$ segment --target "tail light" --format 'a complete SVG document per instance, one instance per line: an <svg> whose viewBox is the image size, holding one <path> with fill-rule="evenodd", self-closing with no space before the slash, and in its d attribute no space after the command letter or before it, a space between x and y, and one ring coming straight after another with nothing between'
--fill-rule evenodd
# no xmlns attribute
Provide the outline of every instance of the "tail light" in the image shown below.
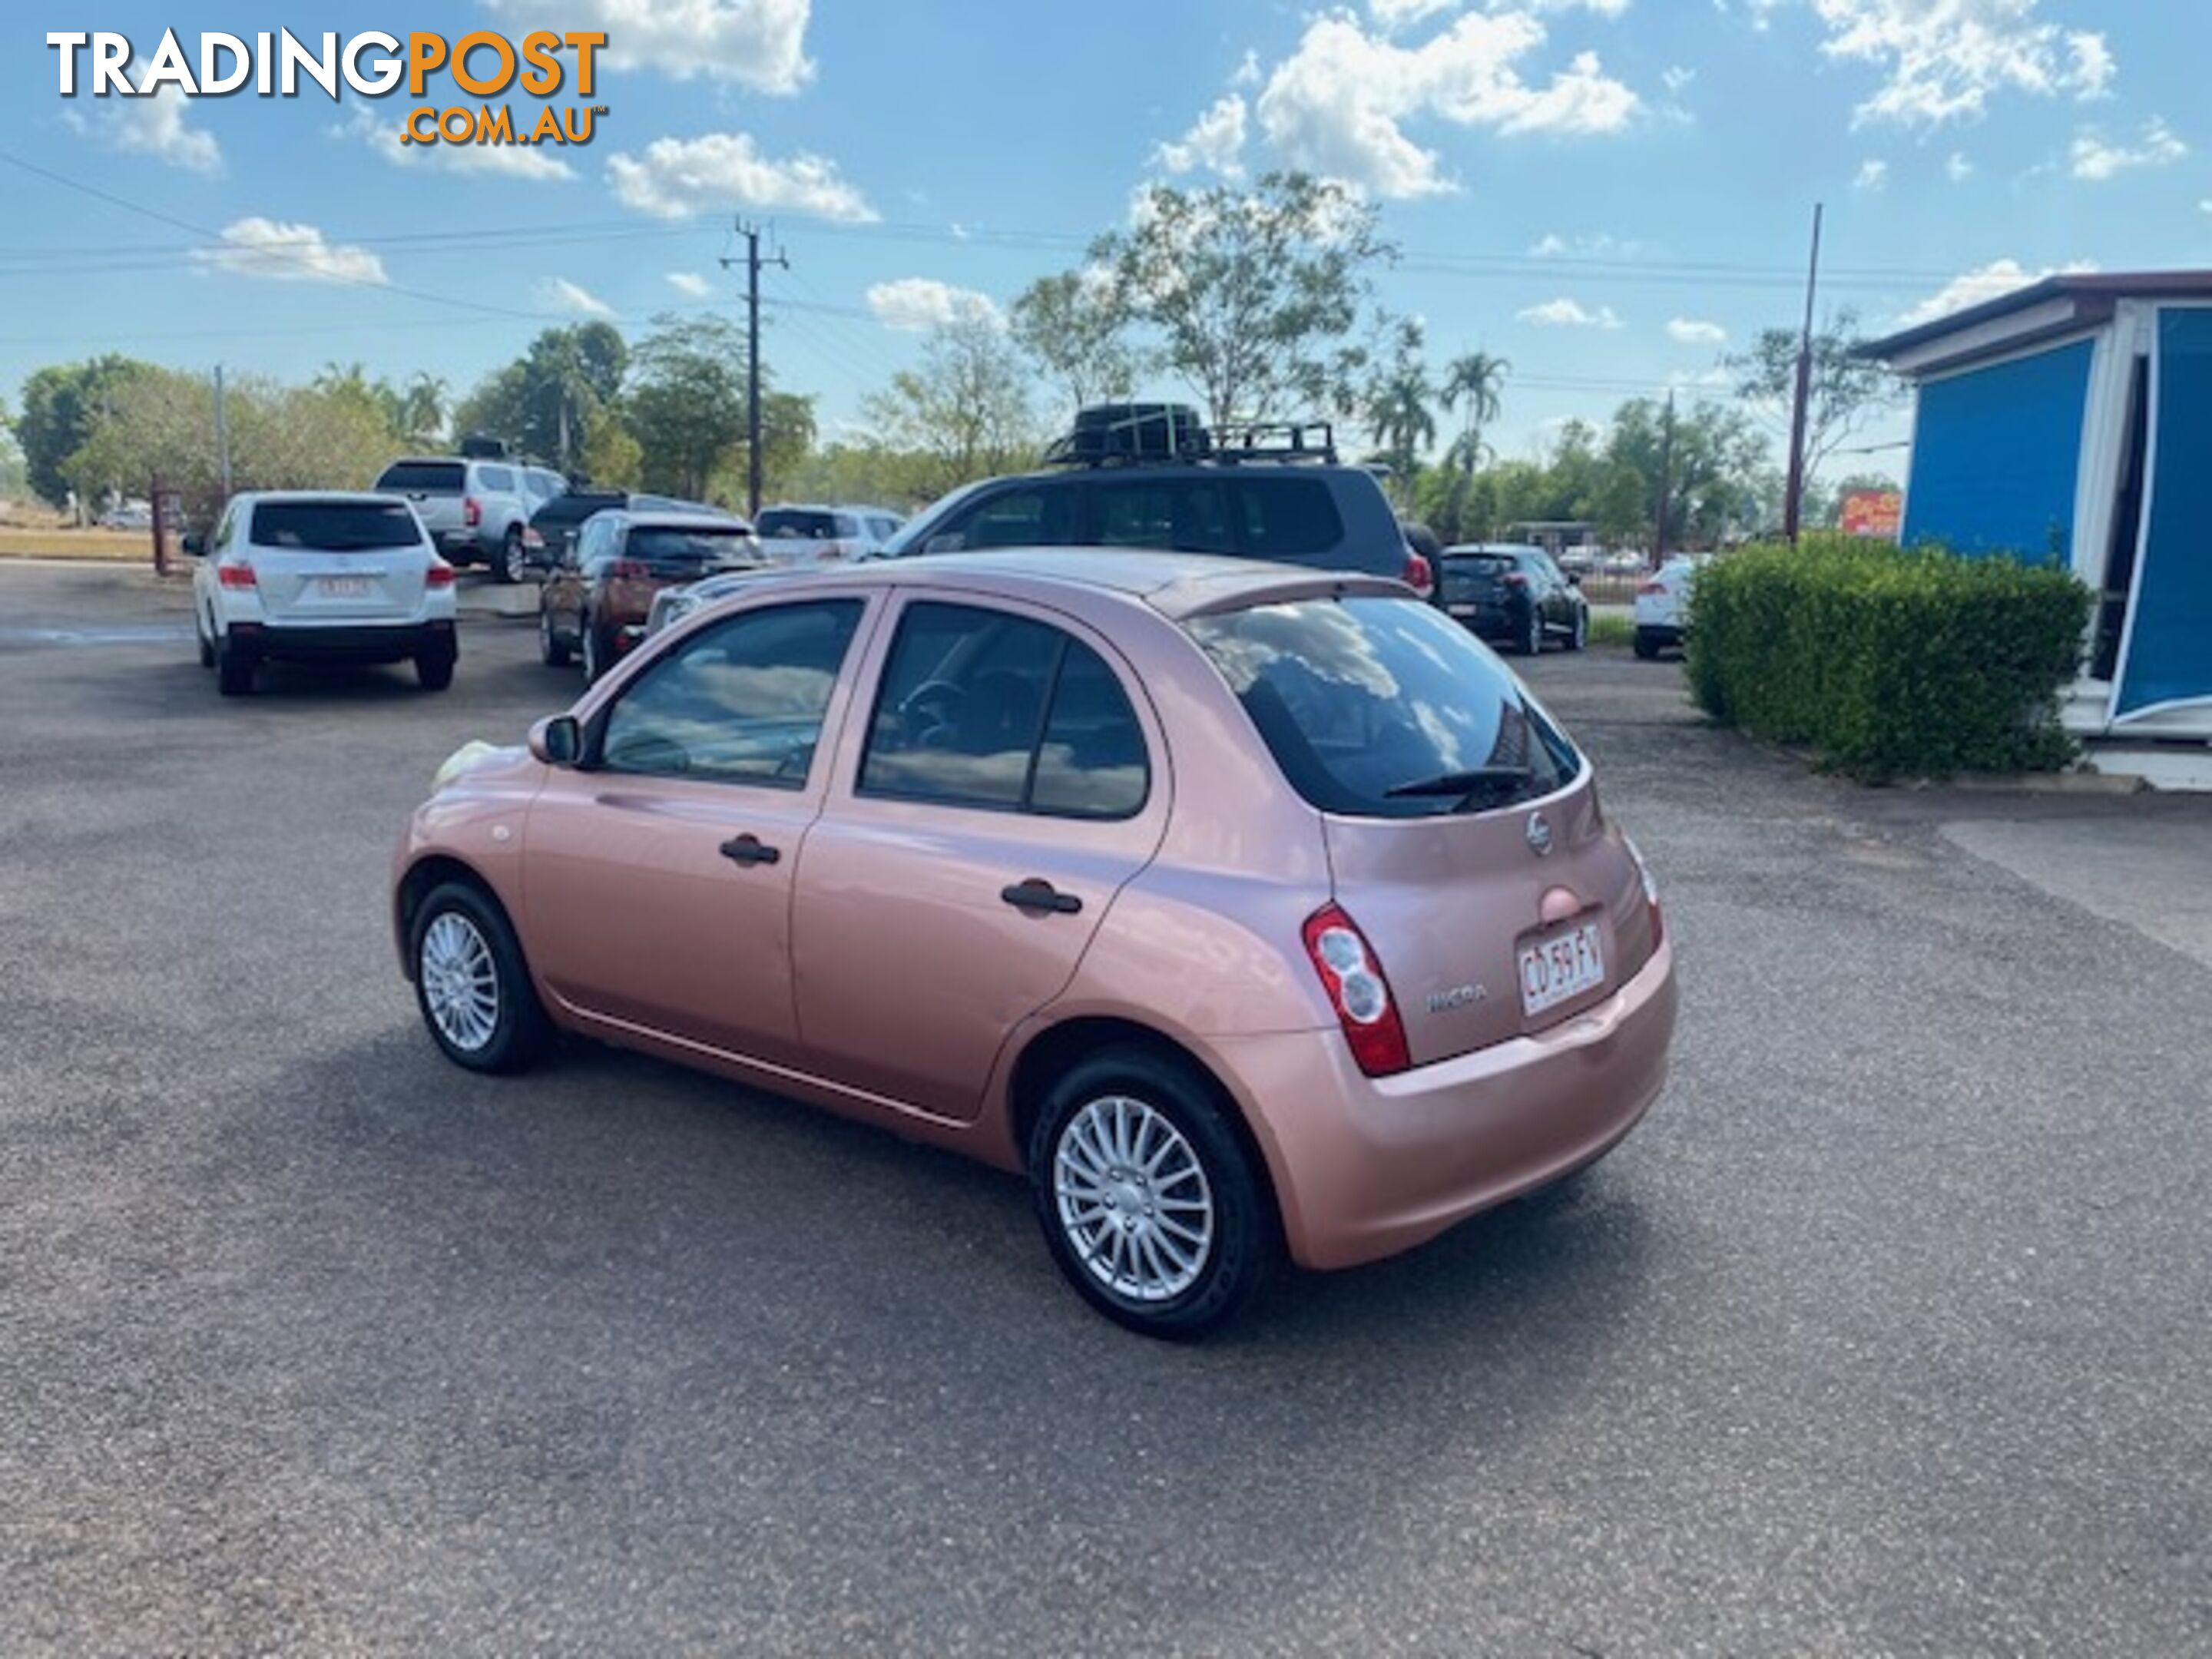
<svg viewBox="0 0 2212 1659"><path fill-rule="evenodd" d="M453 566L441 560L432 562L426 571L426 586L431 589L447 588L454 586L455 572Z"/></svg>
<svg viewBox="0 0 2212 1659"><path fill-rule="evenodd" d="M234 589L248 589L258 588L258 577L251 564L241 563L233 564L227 563L217 566L217 580L222 587Z"/></svg>
<svg viewBox="0 0 2212 1659"><path fill-rule="evenodd" d="M478 527L481 524L483 516L482 504L476 498L465 498L463 505L463 520L465 526L471 528Z"/></svg>
<svg viewBox="0 0 2212 1659"><path fill-rule="evenodd" d="M1503 586L1511 589L1525 589L1528 586L1528 578L1524 574L1518 572L1510 572L1503 574L1500 580Z"/></svg>
<svg viewBox="0 0 2212 1659"><path fill-rule="evenodd" d="M1422 553L1408 550L1402 580L1424 598L1431 596L1434 587L1434 578L1429 562Z"/></svg>
<svg viewBox="0 0 2212 1659"><path fill-rule="evenodd" d="M1405 1071L1412 1065L1404 1027L1378 960L1347 913L1333 902L1314 914L1303 926L1304 943L1335 1012L1357 1063L1366 1076L1382 1076Z"/></svg>
<svg viewBox="0 0 2212 1659"><path fill-rule="evenodd" d="M1663 915L1656 883L1648 865L1632 839L1623 834L1622 842L1638 871L1651 918L1653 951L1656 951L1665 937Z"/></svg>
<svg viewBox="0 0 2212 1659"><path fill-rule="evenodd" d="M1638 596L1663 596L1668 591L1665 583L1656 580L1649 580L1639 585L1636 591Z"/></svg>

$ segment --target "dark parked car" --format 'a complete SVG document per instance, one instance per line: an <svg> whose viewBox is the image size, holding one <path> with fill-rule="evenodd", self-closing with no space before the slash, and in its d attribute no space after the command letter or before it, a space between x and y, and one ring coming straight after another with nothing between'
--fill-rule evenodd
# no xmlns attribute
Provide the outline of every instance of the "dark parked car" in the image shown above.
<svg viewBox="0 0 2212 1659"><path fill-rule="evenodd" d="M550 575L542 590L539 624L542 657L549 666L563 666L580 655L587 682L594 680L644 637L653 597L665 587L690 583L723 571L764 564L750 525L732 517L700 513L645 512L622 508L600 511L586 520L565 560Z"/></svg>
<svg viewBox="0 0 2212 1659"><path fill-rule="evenodd" d="M525 534L525 557L529 568L542 572L556 568L563 562L586 519L611 508L653 513L684 513L724 518L720 510L703 503L641 493L583 489L573 490L544 503L532 516Z"/></svg>
<svg viewBox="0 0 2212 1659"><path fill-rule="evenodd" d="M884 558L1012 547L1085 545L1235 555L1323 569L1353 571L1402 580L1426 597L1433 590L1430 562L1414 551L1374 475L1362 468L1338 464L1331 431L1325 423L1211 433L1198 426L1194 412L1173 405L1118 405L1084 410L1073 434L1054 448L1051 470L983 481L954 492L910 520L883 550Z"/></svg>
<svg viewBox="0 0 2212 1659"><path fill-rule="evenodd" d="M1524 655L1537 655L1547 639L1562 642L1571 650L1581 650L1588 636L1589 608L1576 578L1563 572L1545 550L1529 545L1486 544L1455 545L1443 550L1437 582L1437 599L1447 612L1486 641L1505 644Z"/></svg>

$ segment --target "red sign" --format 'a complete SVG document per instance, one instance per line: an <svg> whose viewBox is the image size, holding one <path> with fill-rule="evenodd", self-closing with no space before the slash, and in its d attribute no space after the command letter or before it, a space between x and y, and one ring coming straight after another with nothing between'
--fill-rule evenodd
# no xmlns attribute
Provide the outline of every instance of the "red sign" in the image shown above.
<svg viewBox="0 0 2212 1659"><path fill-rule="evenodd" d="M1897 541L1901 532L1902 492L1893 489L1858 489L1845 493L1840 502L1840 526L1846 534Z"/></svg>

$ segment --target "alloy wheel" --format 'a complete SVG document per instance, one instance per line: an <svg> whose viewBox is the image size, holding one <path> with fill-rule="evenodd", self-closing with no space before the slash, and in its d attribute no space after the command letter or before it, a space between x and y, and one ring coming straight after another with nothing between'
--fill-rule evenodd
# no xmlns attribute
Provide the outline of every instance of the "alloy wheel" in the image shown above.
<svg viewBox="0 0 2212 1659"><path fill-rule="evenodd" d="M1153 1304L1170 1301L1190 1290L1206 1271L1215 1248L1216 1217L1213 1191L1194 1147L1170 1117L1143 1100L1115 1094L1091 1101L1070 1118L1055 1146L1054 1176L1057 1214L1063 1235L1086 1271L1109 1294L1127 1303Z"/></svg>
<svg viewBox="0 0 2212 1659"><path fill-rule="evenodd" d="M481 1050L493 1039L501 1011L497 967L489 944L472 920L456 910L447 910L435 916L423 934L417 966L426 1007L440 1034L454 1048L468 1054Z"/></svg>

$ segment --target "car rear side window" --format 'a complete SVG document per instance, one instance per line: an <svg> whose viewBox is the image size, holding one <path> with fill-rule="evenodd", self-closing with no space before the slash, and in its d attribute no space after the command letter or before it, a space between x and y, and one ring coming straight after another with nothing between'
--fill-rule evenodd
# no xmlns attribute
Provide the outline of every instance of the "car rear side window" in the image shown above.
<svg viewBox="0 0 2212 1659"><path fill-rule="evenodd" d="M516 488L515 475L512 470L503 467L486 465L478 469L477 476L482 488L489 492L502 493L513 493Z"/></svg>
<svg viewBox="0 0 2212 1659"><path fill-rule="evenodd" d="M1295 559L1328 553L1340 546L1346 536L1344 523L1329 486L1319 478L1287 477L1243 477L1236 481L1245 553L1262 559Z"/></svg>
<svg viewBox="0 0 2212 1659"><path fill-rule="evenodd" d="M805 786L825 712L863 610L860 599L824 599L749 611L705 630L655 663L611 707L599 734L597 765L606 771L799 789Z"/></svg>
<svg viewBox="0 0 2212 1659"><path fill-rule="evenodd" d="M380 477L375 487L380 490L405 493L460 494L465 485L465 468L460 462L410 461L396 463L387 468Z"/></svg>
<svg viewBox="0 0 2212 1659"><path fill-rule="evenodd" d="M1292 787L1320 811L1353 816L1408 817L1506 806L1553 792L1579 775L1581 757L1502 665L1462 628L1427 604L1410 599L1358 597L1279 603L1191 619L1185 626L1227 680Z"/></svg>
<svg viewBox="0 0 2212 1659"><path fill-rule="evenodd" d="M401 501L258 501L252 508L248 539L253 545L264 548L341 552L414 547L424 540L421 527L412 511Z"/></svg>
<svg viewBox="0 0 2212 1659"><path fill-rule="evenodd" d="M1102 545L1231 554L1237 550L1224 482L1217 478L1168 478L1102 482L1092 484L1097 526L1096 539Z"/></svg>
<svg viewBox="0 0 2212 1659"><path fill-rule="evenodd" d="M1143 731L1117 678L1095 651L1055 626L981 607L917 602L903 614L878 692L860 779L860 793L959 805L1081 818L1121 818L1140 811L1149 791L1149 767Z"/></svg>

